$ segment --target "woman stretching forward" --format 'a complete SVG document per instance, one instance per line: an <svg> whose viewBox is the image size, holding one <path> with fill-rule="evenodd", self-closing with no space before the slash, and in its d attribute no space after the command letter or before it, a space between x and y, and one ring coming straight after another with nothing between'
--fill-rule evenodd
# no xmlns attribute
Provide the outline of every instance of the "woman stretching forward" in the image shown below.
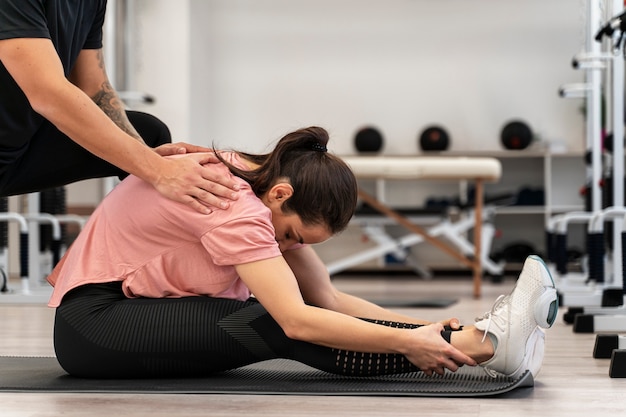
<svg viewBox="0 0 626 417"><path fill-rule="evenodd" d="M347 227L357 203L357 185L353 173L342 160L326 151L328 133L320 127L309 127L285 135L270 154L260 155L232 152L216 152L223 163L209 165L214 169L235 177L241 184L240 196L228 210L216 210L207 215L161 196L150 184L130 175L104 199L48 279L54 289L49 305L56 308L54 340L58 362L71 375L96 378L136 378L204 375L274 358L289 358L325 371L348 375L365 376L423 370L427 375L457 370L460 366L481 364L486 370L516 376L529 369L536 375L543 358L543 330L553 324L557 307L555 286L541 259L530 256L511 295L498 300L493 309L473 325L460 330L457 318L434 324L404 316L342 292L334 288L324 265L310 245L327 240Z"/></svg>

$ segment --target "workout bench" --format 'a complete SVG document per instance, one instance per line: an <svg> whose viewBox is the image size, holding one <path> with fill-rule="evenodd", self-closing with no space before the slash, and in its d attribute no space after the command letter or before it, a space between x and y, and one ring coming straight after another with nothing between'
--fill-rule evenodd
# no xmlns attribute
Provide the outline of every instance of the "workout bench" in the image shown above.
<svg viewBox="0 0 626 417"><path fill-rule="evenodd" d="M475 205L473 209L473 219L461 226L444 221L428 229L420 226L400 210L393 209L384 202L366 192L360 186L358 194L362 202L411 232L402 242L395 242L380 234L377 240L378 247L346 260L327 265L331 274L343 269L377 257L382 253L389 253L400 247L407 247L424 241L429 243L473 270L473 295L478 299L481 295L481 287L483 264L488 261L487 256L483 256L481 244L484 214L484 181L497 181L501 175L501 164L497 159L480 157L406 156L352 156L342 158L351 168L358 179L393 180L421 181L426 180L452 180L462 182L473 182L475 189ZM461 238L459 232L468 230L473 227L473 245ZM453 240L453 244L440 240L439 235ZM466 254L472 247L474 253ZM370 224L372 228L377 224Z"/></svg>

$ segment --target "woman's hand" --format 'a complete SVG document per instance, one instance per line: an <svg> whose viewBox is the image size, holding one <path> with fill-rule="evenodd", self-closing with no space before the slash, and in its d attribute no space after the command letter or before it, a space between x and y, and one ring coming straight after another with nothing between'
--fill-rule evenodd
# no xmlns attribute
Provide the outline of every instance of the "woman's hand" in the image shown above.
<svg viewBox="0 0 626 417"><path fill-rule="evenodd" d="M442 323L436 323L425 326L412 330L415 342L409 353L404 354L410 361L427 375L431 376L435 373L443 376L445 369L455 372L463 365L476 366L477 362L454 347L443 339L441 333L444 329Z"/></svg>

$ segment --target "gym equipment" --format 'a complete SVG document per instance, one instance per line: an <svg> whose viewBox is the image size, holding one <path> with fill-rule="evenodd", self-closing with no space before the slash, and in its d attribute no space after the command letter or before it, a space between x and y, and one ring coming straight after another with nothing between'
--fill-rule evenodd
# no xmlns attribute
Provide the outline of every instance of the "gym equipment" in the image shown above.
<svg viewBox="0 0 626 417"><path fill-rule="evenodd" d="M611 357L611 354L614 349L626 349L626 337L615 334L598 334L595 341L593 357L596 358L603 358L607 359Z"/></svg>
<svg viewBox="0 0 626 417"><path fill-rule="evenodd" d="M611 359L609 370L609 376L613 378L626 378L626 337L616 334L597 334L594 348L593 357L597 359Z"/></svg>
<svg viewBox="0 0 626 417"><path fill-rule="evenodd" d="M515 200L514 205L527 206L543 206L545 203L545 192L543 188L523 187L518 190L516 201Z"/></svg>
<svg viewBox="0 0 626 417"><path fill-rule="evenodd" d="M359 196L362 202L388 218L383 221L404 226L410 233L398 240L391 238L385 231L380 216L361 217L356 215L352 222L360 225L377 246L326 265L331 275L345 269L390 253L397 253L402 256L404 249L422 242L428 242L473 270L474 282L473 294L476 298L480 297L483 265L496 274L501 273L502 267L492 262L482 244L482 231L490 241L494 232L493 227L484 222L485 216L489 214L489 210L483 211L483 186L485 181L497 181L501 175L501 163L495 158L442 157L376 157L342 157L350 166L358 179L376 179L377 190L375 198L359 187ZM449 180L458 181L463 184L468 181L475 182L475 205L472 216L468 216L453 224L446 218L439 218L436 224L428 229L418 226L419 218L410 218L385 204L385 192L384 185L386 180ZM472 245L464 235L472 228L474 232ZM437 236L443 236L452 243L441 241Z"/></svg>
<svg viewBox="0 0 626 417"><path fill-rule="evenodd" d="M360 128L356 133L354 139L354 145L358 152L363 153L375 153L380 152L383 146L384 140L383 136L379 129L371 126Z"/></svg>
<svg viewBox="0 0 626 417"><path fill-rule="evenodd" d="M18 223L20 230L19 250L20 260L20 275L23 291L28 291L29 267L28 249L29 247L29 227L25 218L21 214L10 212L0 212L0 221L4 226L8 222L14 222ZM0 258L0 269L2 270L3 282L1 294L3 300L10 291L8 284L8 241L7 246L3 248ZM6 207L6 200L2 206Z"/></svg>
<svg viewBox="0 0 626 417"><path fill-rule="evenodd" d="M597 334L594 348L593 357L599 359L611 359L609 370L609 376L613 378L626 378L626 337L618 334Z"/></svg>
<svg viewBox="0 0 626 417"><path fill-rule="evenodd" d="M16 221L20 226L20 247L19 245L21 287L19 291L14 291L7 287L0 295L0 303L47 303L51 293L51 288L45 279L62 255L64 250L62 243L62 224L69 223L75 223L82 229L87 219L81 216L62 214L55 215L40 212L40 193L31 193L26 196L28 203L28 209L26 213L22 214L6 212L0 214L0 222L7 221ZM42 242L41 226L50 226L50 238L46 243Z"/></svg>
<svg viewBox="0 0 626 417"><path fill-rule="evenodd" d="M500 137L501 142L505 149L514 150L521 150L527 148L533 140L533 134L528 124L520 120L515 120L506 123L502 129Z"/></svg>
<svg viewBox="0 0 626 417"><path fill-rule="evenodd" d="M450 138L446 130L439 126L429 126L422 131L419 137L419 145L422 151L442 151L447 150L450 144Z"/></svg>
<svg viewBox="0 0 626 417"><path fill-rule="evenodd" d="M573 330L577 333L608 332L626 332L626 310L625 306L626 286L624 266L626 238L624 227L626 211L624 207L624 141L612 138L624 138L624 54L622 41L626 32L626 14L623 1L613 0L604 5L597 0L588 0L588 34L596 34L594 39L588 39L588 52L580 57L586 69L589 89L587 99L587 147L590 151L590 176L591 200L589 205L593 215L588 228L589 250L589 283L594 297L594 305L573 308L563 317L574 322ZM612 349L609 376L614 377L626 377L626 351L619 344L621 338L617 336L617 345ZM605 70L606 125L611 134L601 143L601 70ZM611 169L610 182L611 194L603 195L601 189L603 176L602 145L613 155L606 160ZM602 29L595 26L600 18L600 10L605 10L609 16L616 11L623 11L620 15L610 17ZM604 224L605 220L612 220L611 240L607 246L604 240ZM614 288L594 288L597 282L603 283L607 271ZM597 339L595 355L606 357L608 348L597 345L601 339ZM607 46L608 52L600 53L600 43ZM611 203L609 207L601 209L602 201ZM610 253L605 255L605 245L611 249ZM601 305L596 303L601 298Z"/></svg>
<svg viewBox="0 0 626 417"><path fill-rule="evenodd" d="M604 251L605 244L603 230L604 222L616 218L623 219L626 214L626 209L622 208L611 207L593 216L589 224L588 239L589 265L589 284L577 293L571 292L565 297L564 302L568 300L569 294L579 295L571 304L580 307L572 307L564 316L565 322L574 322L574 332L583 333L591 333L599 331L626 331L626 308L624 301L624 269L618 259L625 259L625 245L620 246L622 253L617 254L614 249L612 262L606 262ZM605 283L605 272L613 270L612 280ZM626 231L621 231L622 242L626 241ZM607 263L613 266L607 269Z"/></svg>
<svg viewBox="0 0 626 417"><path fill-rule="evenodd" d="M521 388L534 387L533 375L528 371L516 379L501 375L494 377L488 375L479 367L462 367L455 373L447 372L442 376L428 377L421 372L372 377L352 377L330 374L293 361L278 359L251 365L201 378L137 379L87 379L68 376L54 357L0 357L0 392L110 393L114 394L127 393L155 394L174 393L199 394L241 394L344 396L465 397L477 397L499 395Z"/></svg>
<svg viewBox="0 0 626 417"><path fill-rule="evenodd" d="M609 371L609 376L613 378L626 378L626 349L613 349L611 357L611 361Z"/></svg>
<svg viewBox="0 0 626 417"><path fill-rule="evenodd" d="M550 219L546 228L546 244L548 256L548 262L550 267L557 282L557 288L559 292L566 291L571 288L575 289L586 288L586 284L587 276L585 271L581 274L573 274L567 270L567 238L569 225L579 223L588 224L593 214L589 212L570 212L554 216ZM560 301L564 306L562 293L559 298Z"/></svg>
<svg viewBox="0 0 626 417"><path fill-rule="evenodd" d="M608 133L604 138L603 144L603 148L607 151L612 153L614 148L614 137L613 133Z"/></svg>
<svg viewBox="0 0 626 417"><path fill-rule="evenodd" d="M587 333L610 332L622 332L626 331L626 316L622 314L613 315L609 314L576 314L573 329L574 333Z"/></svg>
<svg viewBox="0 0 626 417"><path fill-rule="evenodd" d="M60 259L61 255L61 237L62 239L61 225L60 221L52 215L47 213L31 213L23 215L27 221L36 223L40 225L50 225L52 228L52 233L49 251L42 252L41 250L36 258L39 262L39 268L36 269L42 274L37 278L43 282L47 276ZM24 287L25 293L28 293L31 289ZM41 242L39 246L41 247Z"/></svg>
<svg viewBox="0 0 626 417"><path fill-rule="evenodd" d="M577 286L570 285L563 294L563 288L559 285L561 294L560 299L561 305L573 306L563 316L565 322L574 324L573 332L584 333L599 331L620 331L626 328L626 308L624 304L623 277L615 274L624 274L622 265L616 265L617 261L607 262L604 251L604 240L603 227L604 223L616 217L623 218L626 214L626 209L611 207L602 212L592 216L589 222L587 238L589 259L589 269L588 280L583 282L579 281ZM624 253L617 254L613 250L614 258L624 259ZM605 275L608 271L610 279L605 282ZM622 240L626 239L626 232L622 232ZM613 275L609 274L613 270Z"/></svg>
<svg viewBox="0 0 626 417"><path fill-rule="evenodd" d="M587 239L588 267L588 279L577 286L570 286L563 292L564 286L557 286L562 293L561 298L562 305L578 307L607 306L614 306L615 292L619 293L619 305L623 304L622 288L623 272L621 263L616 261L608 262L605 256L604 223L615 218L623 218L626 214L625 208L610 207L598 213L571 215L569 217L584 221L588 218ZM565 235L560 233L557 243L558 264L557 271L563 275L567 274L564 257ZM623 258L623 253L617 254L614 249L613 257ZM604 278L608 272L609 279ZM568 217L564 216L561 222Z"/></svg>
<svg viewBox="0 0 626 417"><path fill-rule="evenodd" d="M574 67L585 70L585 88L579 89L585 93L581 96L586 98L586 144L588 165L587 174L589 178L587 182L589 187L587 206L592 215L602 216L603 200L603 162L601 129L602 125L602 73L604 73L606 81L607 112L607 125L611 125L613 133L616 137L624 137L623 112L623 81L624 67L623 58L617 52L619 45L616 39L612 39L612 52L601 52L601 44L595 41L603 36L599 34L607 30L599 28L600 13L604 8L599 0L587 0L586 51L575 56L573 60ZM594 292L593 300L581 297L579 301L586 303L580 305L597 305L602 296L596 287L596 281L604 282L604 276L598 265L605 265L603 242L597 242L597 230L590 227L589 232L593 235L588 238L588 246L593 253L589 253L593 276L587 294ZM623 215L611 215L614 227L612 239L613 243L612 276L613 280L622 279L622 259L621 238L618 234L623 224ZM613 205L618 212L623 206L623 184L617 185L622 181L613 181ZM613 178L624 178L623 158L613 158ZM623 155L623 141L613 141L614 154ZM605 10L623 10L623 4L614 1L612 5ZM572 306L570 294L572 292L564 292L564 303ZM575 295L582 294L576 289ZM602 224L605 220L599 220Z"/></svg>
<svg viewBox="0 0 626 417"><path fill-rule="evenodd" d="M55 187L40 191L39 213L46 213L52 215L67 214L66 199L66 187ZM60 251L60 245L65 243L66 233L66 225L60 223L60 236L58 241L54 239L51 225L43 224L39 226L40 238L40 250L42 253ZM54 248L58 245L59 249Z"/></svg>
<svg viewBox="0 0 626 417"><path fill-rule="evenodd" d="M8 225L4 222L0 222L0 292L8 292ZM4 213L8 211L8 197L0 197L0 212Z"/></svg>

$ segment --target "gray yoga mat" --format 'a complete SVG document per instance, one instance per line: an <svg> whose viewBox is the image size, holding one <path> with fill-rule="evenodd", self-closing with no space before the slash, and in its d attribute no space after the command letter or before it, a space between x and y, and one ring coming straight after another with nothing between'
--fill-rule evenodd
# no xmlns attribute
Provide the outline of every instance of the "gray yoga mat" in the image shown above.
<svg viewBox="0 0 626 417"><path fill-rule="evenodd" d="M390 308L446 308L456 303L457 299L437 298L411 299L404 300L392 299L368 299L368 300L380 306Z"/></svg>
<svg viewBox="0 0 626 417"><path fill-rule="evenodd" d="M320 371L294 361L278 359L248 366L202 378L158 379L82 379L69 376L61 369L54 357L0 357L0 392L59 392L82 393L144 393L167 394L248 394L298 395L377 396L436 397L471 397L500 395L524 387L531 387L535 384L529 371L517 379L500 376L493 378L487 375L478 367L463 367L457 372L439 376L428 377L420 372L386 376L360 378L339 376Z"/></svg>

